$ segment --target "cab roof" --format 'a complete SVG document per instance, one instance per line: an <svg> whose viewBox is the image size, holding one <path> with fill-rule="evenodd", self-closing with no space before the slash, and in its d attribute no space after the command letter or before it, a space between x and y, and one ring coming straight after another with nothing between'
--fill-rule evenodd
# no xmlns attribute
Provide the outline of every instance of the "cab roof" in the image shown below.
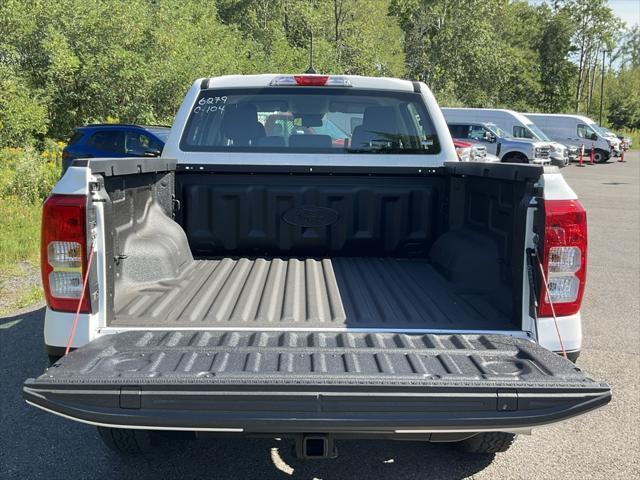
<svg viewBox="0 0 640 480"><path fill-rule="evenodd" d="M110 129L133 128L139 128L148 130L153 131L153 130L162 131L168 131L172 127L165 125L145 125L141 124L121 123L92 123L77 128L77 130L82 130L98 128L103 129Z"/></svg>
<svg viewBox="0 0 640 480"><path fill-rule="evenodd" d="M270 86L273 80L279 77L296 76L300 75L304 76L307 74L257 74L255 75L227 75L223 76L197 79L195 83L199 83L203 89L224 88L253 88L266 87ZM373 77L350 75L329 75L329 77L338 77L348 80L353 88L384 90L407 91L418 91L417 82L387 77Z"/></svg>

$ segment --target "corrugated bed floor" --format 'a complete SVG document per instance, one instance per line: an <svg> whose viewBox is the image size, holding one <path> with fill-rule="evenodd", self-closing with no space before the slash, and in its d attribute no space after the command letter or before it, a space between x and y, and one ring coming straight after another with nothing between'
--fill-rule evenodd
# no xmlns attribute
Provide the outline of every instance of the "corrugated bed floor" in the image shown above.
<svg viewBox="0 0 640 480"><path fill-rule="evenodd" d="M513 329L506 316L490 305L482 296L458 291L424 260L363 257L359 258L307 259L225 259L196 261L179 279L159 283L130 293L129 298L119 299L114 326L248 327L252 328L273 327L331 328L336 327L369 328L464 329Z"/></svg>
<svg viewBox="0 0 640 480"><path fill-rule="evenodd" d="M104 383L111 381L145 383L186 382L191 383L255 383L256 379L271 384L301 379L307 382L332 383L382 384L386 386L401 384L416 386L431 381L439 384L481 381L526 382L528 387L533 382L574 382L581 386L593 386L593 382L585 382L584 373L562 358L527 340L498 335L476 335L462 334L450 335L344 332L259 332L250 331L133 331L103 336L63 359L60 366L49 370L41 378L43 383L70 381Z"/></svg>

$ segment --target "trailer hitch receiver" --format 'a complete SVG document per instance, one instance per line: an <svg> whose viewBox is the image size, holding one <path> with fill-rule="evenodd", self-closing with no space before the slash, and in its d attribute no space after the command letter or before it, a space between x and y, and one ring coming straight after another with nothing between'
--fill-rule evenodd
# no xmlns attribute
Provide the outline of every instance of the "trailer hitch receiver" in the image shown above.
<svg viewBox="0 0 640 480"><path fill-rule="evenodd" d="M337 450L333 438L322 434L315 434L313 435L304 435L296 438L296 443L295 452L297 457L303 459L318 459L337 458Z"/></svg>

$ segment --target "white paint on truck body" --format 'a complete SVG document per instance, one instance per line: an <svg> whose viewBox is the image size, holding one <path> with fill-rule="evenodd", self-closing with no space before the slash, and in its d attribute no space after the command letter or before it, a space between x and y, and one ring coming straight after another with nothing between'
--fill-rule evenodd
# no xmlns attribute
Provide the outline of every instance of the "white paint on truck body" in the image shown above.
<svg viewBox="0 0 640 480"><path fill-rule="evenodd" d="M545 167L544 173L540 184L543 188L545 200L574 200L578 199L578 195L574 192L560 172L557 167Z"/></svg>
<svg viewBox="0 0 640 480"><path fill-rule="evenodd" d="M70 167L56 184L52 190L51 194L80 195L88 195L91 172L89 168L83 167Z"/></svg>

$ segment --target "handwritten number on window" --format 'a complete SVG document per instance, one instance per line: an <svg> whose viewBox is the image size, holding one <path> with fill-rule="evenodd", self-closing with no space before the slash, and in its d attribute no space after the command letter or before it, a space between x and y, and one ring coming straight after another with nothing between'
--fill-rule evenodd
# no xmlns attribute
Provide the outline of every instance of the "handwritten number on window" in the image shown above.
<svg viewBox="0 0 640 480"><path fill-rule="evenodd" d="M219 113L224 112L225 107L227 99L227 96L216 96L214 97L203 97L198 100L198 105L193 108L192 114L204 114Z"/></svg>

